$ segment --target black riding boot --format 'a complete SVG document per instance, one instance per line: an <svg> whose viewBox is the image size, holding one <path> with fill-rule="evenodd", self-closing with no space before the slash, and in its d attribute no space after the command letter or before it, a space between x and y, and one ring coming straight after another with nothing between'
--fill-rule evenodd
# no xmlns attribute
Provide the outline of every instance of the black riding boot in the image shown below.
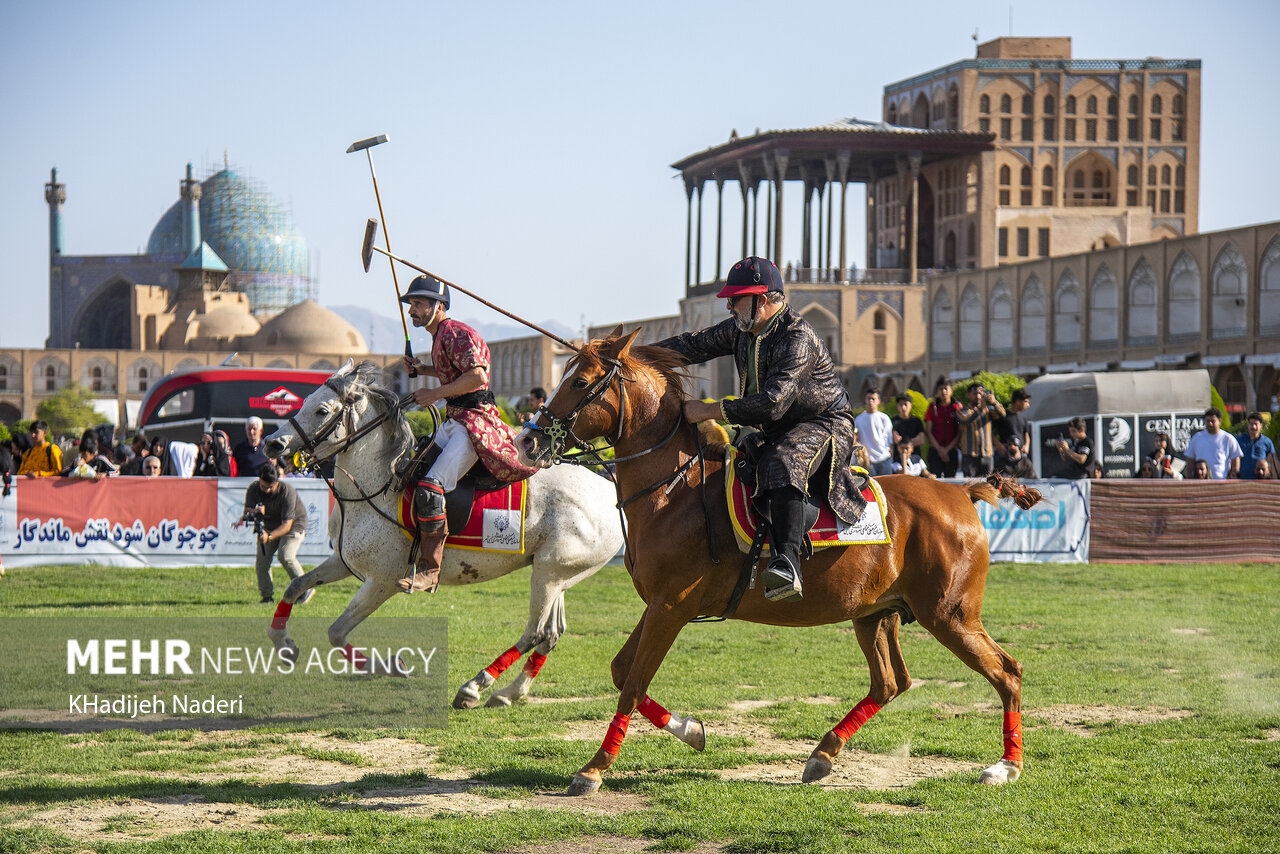
<svg viewBox="0 0 1280 854"><path fill-rule="evenodd" d="M771 521L770 534L772 557L762 576L766 599L770 601L793 601L802 598L802 586L799 568L801 544L807 533L805 526L805 496L793 486L770 490L769 501Z"/></svg>

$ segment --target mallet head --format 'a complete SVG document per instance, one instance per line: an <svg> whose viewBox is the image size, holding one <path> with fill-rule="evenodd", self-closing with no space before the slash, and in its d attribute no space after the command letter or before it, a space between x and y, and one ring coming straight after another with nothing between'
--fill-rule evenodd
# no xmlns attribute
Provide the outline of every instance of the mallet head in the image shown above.
<svg viewBox="0 0 1280 854"><path fill-rule="evenodd" d="M368 149L380 144L385 143L389 141L387 136L384 134L354 142L350 145L345 153L351 153Z"/></svg>
<svg viewBox="0 0 1280 854"><path fill-rule="evenodd" d="M361 255L364 271L368 272L370 268L376 234L378 223L377 219L369 218L367 222L362 245Z"/></svg>

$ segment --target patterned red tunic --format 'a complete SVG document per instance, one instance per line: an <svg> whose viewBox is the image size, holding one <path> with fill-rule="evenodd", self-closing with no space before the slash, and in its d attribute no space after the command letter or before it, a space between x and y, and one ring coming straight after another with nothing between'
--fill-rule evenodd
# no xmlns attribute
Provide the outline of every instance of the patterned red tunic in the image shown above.
<svg viewBox="0 0 1280 854"><path fill-rule="evenodd" d="M479 459L496 479L507 483L523 480L536 472L537 468L521 466L513 440L518 431L503 421L497 407L491 404L485 404L477 408L466 408L450 405L446 406L446 416L464 425ZM474 329L459 321L447 318L441 322L433 336L432 359L441 384L447 384L473 368L490 369L490 352L484 340Z"/></svg>

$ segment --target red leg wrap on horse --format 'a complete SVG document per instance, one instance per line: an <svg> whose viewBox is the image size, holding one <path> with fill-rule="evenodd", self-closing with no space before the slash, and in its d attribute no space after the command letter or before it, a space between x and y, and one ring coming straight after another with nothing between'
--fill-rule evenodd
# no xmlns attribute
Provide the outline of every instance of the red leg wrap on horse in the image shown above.
<svg viewBox="0 0 1280 854"><path fill-rule="evenodd" d="M542 667L547 659L546 655L535 652L530 655L524 666L523 672L527 677L532 678L537 677Z"/></svg>
<svg viewBox="0 0 1280 854"><path fill-rule="evenodd" d="M347 643L343 648L343 657L354 665L357 669L363 669L367 662L367 657L355 650L351 644Z"/></svg>
<svg viewBox="0 0 1280 854"><path fill-rule="evenodd" d="M277 630L284 629L291 612L293 605L282 600L278 605L271 623L271 628Z"/></svg>
<svg viewBox="0 0 1280 854"><path fill-rule="evenodd" d="M617 756L629 725L630 716L618 712L613 718L610 724L605 738L600 749L611 755Z"/></svg>
<svg viewBox="0 0 1280 854"><path fill-rule="evenodd" d="M514 645L498 657L495 661L485 668L485 672L495 679L513 664L521 658L522 653Z"/></svg>
<svg viewBox="0 0 1280 854"><path fill-rule="evenodd" d="M1003 759L1020 762L1023 756L1020 712L1004 712L1003 732L1004 752Z"/></svg>
<svg viewBox="0 0 1280 854"><path fill-rule="evenodd" d="M638 705L637 710L652 723L655 727L660 728L664 727L671 719L671 714L664 708L646 695L643 701Z"/></svg>
<svg viewBox="0 0 1280 854"><path fill-rule="evenodd" d="M868 696L855 706L841 721L833 730L845 742L882 707Z"/></svg>

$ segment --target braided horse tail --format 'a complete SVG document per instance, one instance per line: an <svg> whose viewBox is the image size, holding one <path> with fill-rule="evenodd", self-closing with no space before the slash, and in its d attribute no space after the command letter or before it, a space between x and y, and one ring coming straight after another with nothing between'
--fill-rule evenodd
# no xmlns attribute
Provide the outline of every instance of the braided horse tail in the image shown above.
<svg viewBox="0 0 1280 854"><path fill-rule="evenodd" d="M995 505L1003 498L1011 498L1021 509L1028 509L1042 500L1042 494L1034 488L1023 487L1015 479L993 473L984 481L975 481L968 484L965 488L971 501L975 503L982 501Z"/></svg>

